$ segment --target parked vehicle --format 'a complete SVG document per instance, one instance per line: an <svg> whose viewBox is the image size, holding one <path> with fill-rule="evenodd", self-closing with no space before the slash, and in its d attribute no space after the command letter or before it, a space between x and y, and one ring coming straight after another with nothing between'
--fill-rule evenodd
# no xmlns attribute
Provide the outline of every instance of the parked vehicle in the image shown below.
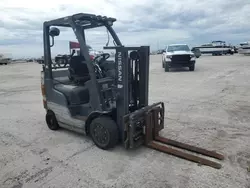
<svg viewBox="0 0 250 188"><path fill-rule="evenodd" d="M241 54L246 55L250 55L250 42L243 42L241 43L240 44L240 45L238 49L238 53Z"/></svg>
<svg viewBox="0 0 250 188"><path fill-rule="evenodd" d="M204 44L200 46L195 47L195 48L200 50L201 54L205 54L220 55L225 55L229 54L233 55L234 54L234 50L232 46L228 45L227 45L225 41L213 41L210 43Z"/></svg>
<svg viewBox="0 0 250 188"><path fill-rule="evenodd" d="M187 44L170 44L172 45L168 45L167 47L164 51L162 55L162 66L165 70L165 72L169 72L170 68L179 67L189 67L190 72L195 70L195 66L196 60L194 53L192 52Z"/></svg>
<svg viewBox="0 0 250 188"><path fill-rule="evenodd" d="M10 63L11 62L11 58L6 58L2 55L0 53L0 65L6 65Z"/></svg>
<svg viewBox="0 0 250 188"><path fill-rule="evenodd" d="M194 54L196 58L199 58L201 55L201 50L200 52L199 48L194 48L196 47L192 48L191 50Z"/></svg>

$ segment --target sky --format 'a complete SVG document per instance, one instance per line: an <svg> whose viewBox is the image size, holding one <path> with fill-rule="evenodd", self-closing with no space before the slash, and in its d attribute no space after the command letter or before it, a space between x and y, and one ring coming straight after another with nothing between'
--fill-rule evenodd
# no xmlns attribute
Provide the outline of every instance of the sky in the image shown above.
<svg viewBox="0 0 250 188"><path fill-rule="evenodd" d="M32 57L41 57L43 54L43 38L42 30L43 22L46 21L82 12L87 13L97 14L110 17L115 17L117 20L113 26L123 44L129 46L133 46L150 45L151 50L160 49L171 43L186 43L192 46L208 43L214 40L223 40L228 43L235 44L250 40L250 10L250 0L189 0L166 0L162 1L144 0L102 0L80 1L58 0L49 1L13 0L0 0L0 52L13 58ZM60 54L69 53L69 49L68 40L77 41L72 30L68 30L62 29L60 36L55 39L55 45L52 50L53 54ZM88 31L86 35L88 44L97 50L101 50L107 41L107 34L105 28L101 28L93 31ZM113 45L111 40L110 45Z"/></svg>

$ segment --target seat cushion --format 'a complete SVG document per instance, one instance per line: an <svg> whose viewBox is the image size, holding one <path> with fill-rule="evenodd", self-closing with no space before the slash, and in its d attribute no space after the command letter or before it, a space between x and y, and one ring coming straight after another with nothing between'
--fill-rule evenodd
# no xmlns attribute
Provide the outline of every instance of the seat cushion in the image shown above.
<svg viewBox="0 0 250 188"><path fill-rule="evenodd" d="M86 86L68 85L60 84L56 84L55 87L55 89L64 94L66 97L69 103L70 104L75 105L84 104L89 102L89 92Z"/></svg>

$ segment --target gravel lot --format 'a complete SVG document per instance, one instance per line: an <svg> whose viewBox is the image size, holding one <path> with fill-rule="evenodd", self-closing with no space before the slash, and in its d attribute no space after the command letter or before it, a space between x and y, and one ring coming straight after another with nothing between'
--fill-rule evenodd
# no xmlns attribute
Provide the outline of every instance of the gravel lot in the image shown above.
<svg viewBox="0 0 250 188"><path fill-rule="evenodd" d="M201 146L210 149L220 151L226 156L222 169L218 170L187 161L182 159L142 147L134 151L127 151L120 146L116 147L113 151L103 151L95 147L90 139L81 135L64 130L53 132L48 129L45 122L45 112L42 105L42 99L40 91L40 65L33 63L12 64L0 67L0 188L49 188L107 187L128 188L132 187L179 188L250 188L250 150L250 58L246 56L203 56L197 60L196 70L192 73L185 69L178 69L165 73L161 66L161 57L156 55L151 57L150 84L150 102L164 101L166 106L166 119L165 128L162 132L163 135L180 141Z"/></svg>

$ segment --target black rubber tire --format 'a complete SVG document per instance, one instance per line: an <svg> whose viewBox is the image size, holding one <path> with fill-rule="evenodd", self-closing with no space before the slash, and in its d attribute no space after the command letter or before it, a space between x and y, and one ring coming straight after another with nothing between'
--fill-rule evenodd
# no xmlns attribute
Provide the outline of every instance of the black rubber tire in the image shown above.
<svg viewBox="0 0 250 188"><path fill-rule="evenodd" d="M195 65L189 67L189 71L194 71L195 69Z"/></svg>
<svg viewBox="0 0 250 188"><path fill-rule="evenodd" d="M60 128L57 120L55 115L53 111L49 110L48 110L46 114L46 119L47 127L48 125L49 129L54 130L58 130Z"/></svg>
<svg viewBox="0 0 250 188"><path fill-rule="evenodd" d="M165 68L165 72L169 72L170 70L169 71L169 67L168 63L165 63L165 67L163 68Z"/></svg>
<svg viewBox="0 0 250 188"><path fill-rule="evenodd" d="M114 120L107 116L102 116L95 118L91 123L89 128L90 132L90 135L93 141L98 148L105 150L107 150L114 147L118 142L119 134L118 130L117 125ZM96 134L94 133L97 132Z"/></svg>

